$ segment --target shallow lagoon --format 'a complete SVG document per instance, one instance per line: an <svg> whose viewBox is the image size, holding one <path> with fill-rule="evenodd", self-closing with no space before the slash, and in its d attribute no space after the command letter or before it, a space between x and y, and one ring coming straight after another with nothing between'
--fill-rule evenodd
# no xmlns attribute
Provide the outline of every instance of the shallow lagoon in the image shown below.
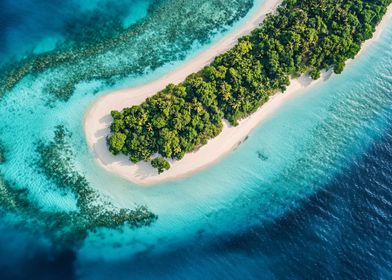
<svg viewBox="0 0 392 280"><path fill-rule="evenodd" d="M199 278L202 273L208 273L211 278L232 277L241 273L246 279L263 275L277 278L289 275L300 278L310 272L315 276L333 276L338 266L350 276L371 275L389 275L388 249L392 245L387 242L379 244L361 226L367 223L376 238L383 240L391 231L380 223L377 214L381 212L388 223L391 198L390 191L383 195L385 202L374 202L370 197L387 187L392 174L390 157L383 158L377 147L388 147L390 139L392 76L392 23L389 24L380 40L348 66L342 76L333 76L326 82L294 99L256 129L236 150L214 166L185 179L148 188L140 188L105 172L95 164L84 140L83 129L83 114L95 97L92 93L98 89L101 93L105 88L98 82L81 83L67 102L48 103L47 95L42 91L47 73L36 78L29 77L21 83L1 101L0 113L2 117L0 137L5 149L7 162L0 167L5 178L29 189L32 201L45 209L67 211L74 209L75 201L72 196L57 192L52 183L34 168L35 144L38 139L52 139L54 127L61 123L72 133L71 144L76 153L75 168L84 175L91 185L119 207L133 207L137 204L144 204L159 217L152 226L138 229L126 229L122 232L104 229L90 235L79 250L60 260L60 264L70 264L70 273L75 273L83 278L105 278L113 268L125 279L132 271L134 278ZM366 262L371 250L354 249L357 263L366 263L362 271L354 268L344 244L347 236L355 241L352 246L367 242L378 254L373 263ZM144 76L122 80L118 85L133 85L151 79L175 68L180 62L176 62ZM356 174L375 169L382 171L386 180L377 179L377 172L364 178ZM188 59L209 44L204 43L186 51ZM358 204L362 208L378 209L358 218ZM24 242L16 241L10 247L23 253ZM318 269L301 263L314 263L321 258ZM23 265L23 257L14 261ZM335 255L344 252L339 260ZM379 167L381 159L385 170ZM390 155L388 148L383 154ZM5 236L8 241L14 238Z"/></svg>

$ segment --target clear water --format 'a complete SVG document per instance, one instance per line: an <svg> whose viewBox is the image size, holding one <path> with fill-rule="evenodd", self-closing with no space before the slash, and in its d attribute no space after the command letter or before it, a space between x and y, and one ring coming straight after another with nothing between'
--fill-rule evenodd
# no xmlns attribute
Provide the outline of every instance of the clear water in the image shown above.
<svg viewBox="0 0 392 280"><path fill-rule="evenodd" d="M119 207L132 207L136 204L144 204L159 217L153 226L119 231L103 229L89 235L80 248L67 251L54 250L50 240L37 241L34 237L14 227L11 219L5 219L0 254L1 269L6 277L15 278L26 276L62 275L66 278L105 279L116 273L117 279L220 279L224 278L233 279L288 279L320 278L355 279L389 279L392 274L391 261L392 167L392 22L389 22L381 38L345 69L343 75L331 77L327 82L302 94L288 103L251 133L250 137L233 152L213 167L180 181L162 184L152 188L141 188L105 172L92 159L84 139L82 123L85 110L107 88L98 80L78 84L76 90L67 102L51 102L43 89L55 73L66 77L73 68L62 66L35 77L27 77L0 101L0 139L6 151L6 163L0 165L1 173L20 187L28 188L32 202L51 211L69 211L76 207L72 196L58 193L50 180L38 172L34 165L36 144L39 139L51 139L55 125L63 124L72 132L71 145L76 152L76 169L82 173L94 188ZM188 24L205 25L206 31L212 27L208 18L217 25L213 33L206 33L205 39L188 44L171 44L164 32L158 33L167 51L175 54L180 50L184 57L170 56L171 62L155 71L122 79L116 85L134 85L156 77L170 71L227 32L235 28L238 22L230 27L213 17L221 17L218 10L199 18L197 9L190 11L201 21ZM135 10L123 14L121 24L127 25L144 20L150 24L136 40L147 38L162 28L162 22L154 20L147 10L152 5L158 9L170 9L174 5L193 6L192 1L178 1L135 2ZM32 45L64 32L60 23L58 29L41 33L43 38L31 36ZM82 13L88 11L98 12L101 0L79 8ZM18 50L7 44L3 51L4 56L20 54L28 49ZM135 53L135 63L146 57ZM38 7L36 1L29 0L28 4ZM23 273L14 270L16 266L23 268ZM242 1L233 1L232 6L240 5ZM16 251L12 258L5 257ZM200 31L197 27L188 31Z"/></svg>

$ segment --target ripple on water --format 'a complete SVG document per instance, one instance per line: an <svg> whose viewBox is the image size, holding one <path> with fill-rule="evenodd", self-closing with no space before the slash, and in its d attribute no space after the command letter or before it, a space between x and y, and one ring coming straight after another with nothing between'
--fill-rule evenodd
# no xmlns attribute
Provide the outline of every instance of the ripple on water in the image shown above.
<svg viewBox="0 0 392 280"><path fill-rule="evenodd" d="M49 106L43 88L51 81L61 81L66 75L72 79L96 66L90 58L74 65L63 65L32 78L27 77L1 101L0 112L2 119L0 129L7 160L0 168L6 179L12 178L18 185L25 186L44 204L50 204L55 198L45 195L48 181L31 168L37 140L50 139L54 127L62 122L72 133L71 146L76 150L75 163L76 169L87 178L88 182L117 205L128 208L136 202L145 204L160 217L151 227L121 233L103 230L91 235L77 254L78 258L76 265L80 273L97 279L107 277L110 269L128 275L131 269L135 278L147 277L200 279L203 273L229 278L241 272L245 278L255 278L263 273L267 277L314 278L337 277L362 279L367 278L389 278L391 263L391 191L391 132L387 126L391 123L392 61L392 29L390 24L380 41L349 66L341 76L334 76L326 83L291 101L251 134L248 140L218 164L189 178L148 189L138 188L99 169L91 158L85 143L81 125L84 111L94 98L92 92L103 85L81 84L66 103L55 102ZM178 50L187 55L192 45L188 40L202 35L201 45L210 39L211 24L222 26L226 24L219 9L210 9L210 13L196 15L185 20L175 42L159 16L169 16L172 10L163 8L166 3L187 7L193 12L200 1L173 1L158 1L160 6L149 14L145 24L127 51L135 65L131 66L135 72L162 64L166 58L172 61L178 58ZM112 54L98 56L106 69L113 69L115 64L125 63L127 57L112 61ZM234 1L224 10L231 15L228 20L238 17L233 11L249 2ZM138 49L152 37L155 29L158 35L153 42L159 45ZM189 30L198 31L204 29L193 37L183 38ZM219 5L220 1L205 1L206 5ZM181 13L177 13L173 25L181 21ZM98 257L105 257L107 262L96 263ZM113 52L122 52L123 44ZM161 49L156 55L155 48Z"/></svg>

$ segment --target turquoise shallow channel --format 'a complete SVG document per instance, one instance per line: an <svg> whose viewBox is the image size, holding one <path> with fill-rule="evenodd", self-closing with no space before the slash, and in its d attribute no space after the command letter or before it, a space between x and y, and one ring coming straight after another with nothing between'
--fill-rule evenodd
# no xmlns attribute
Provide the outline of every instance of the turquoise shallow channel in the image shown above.
<svg viewBox="0 0 392 280"><path fill-rule="evenodd" d="M4 279L25 279L26 275L38 279L44 276L68 279L107 279L115 274L117 279L279 279L287 278L294 279L387 279L392 277L392 191L392 21L388 22L380 38L347 66L342 75L332 75L327 81L308 90L291 100L255 129L244 142L217 164L184 179L147 188L134 185L105 171L97 165L85 141L83 126L84 113L94 101L110 89L137 85L157 78L175 69L239 26L265 2L246 0L227 1L211 0L122 0L111 6L107 0L84 1L83 5L73 0L63 1L24 0L17 4L7 0L0 3L0 33L5 44L0 49L3 75L36 55L56 56L79 52L72 62L58 62L24 77L0 97L0 200L2 206L0 248L0 271ZM115 226L103 219L94 219L95 206L116 213L121 209L136 211L142 206L149 223L137 223L133 226ZM94 194L82 200L81 187ZM123 39L117 45L110 44L117 35ZM49 28L47 21L53 17L56 21ZM102 70L91 74L98 64ZM68 216L83 210L84 215ZM43 158L52 164L42 165Z"/></svg>

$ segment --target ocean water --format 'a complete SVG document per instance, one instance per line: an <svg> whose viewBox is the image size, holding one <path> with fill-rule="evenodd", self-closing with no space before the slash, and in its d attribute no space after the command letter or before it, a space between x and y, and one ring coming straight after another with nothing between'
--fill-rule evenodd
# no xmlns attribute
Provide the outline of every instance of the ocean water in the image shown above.
<svg viewBox="0 0 392 280"><path fill-rule="evenodd" d="M130 29L135 36L126 43L92 57L82 57L72 65L56 65L34 76L27 76L0 100L0 141L6 162L0 165L0 174L17 189L26 188L31 206L4 215L1 221L0 271L1 279L72 279L164 279L335 279L388 279L392 277L392 191L392 48L392 21L388 24L380 39L346 67L342 75L333 75L324 83L310 89L289 102L251 133L248 139L216 165L184 179L147 188L141 188L105 172L94 161L84 140L83 129L84 112L97 96L104 94L108 88L134 85L153 79L173 69L237 26L263 2L233 1L229 4L218 1L120 1L111 9L106 9L109 1L85 1L83 6L76 1L55 2L24 0L16 4L12 1L2 1L0 34L5 38L0 53L3 60L16 59L39 52L93 45L110 37L109 31L90 39L87 35L99 31L90 26L94 20L108 19L114 30ZM56 125L63 125L71 134L69 144L73 151L73 166L103 198L118 207L132 208L136 205L144 205L159 217L151 226L134 229L125 227L121 230L98 228L76 246L58 249L42 218L42 211L67 212L77 209L75 197L70 193L59 192L57 184L37 167L37 142L51 140ZM59 78L74 82L73 72L80 74L91 70L91 62L104 64L103 76L115 67L124 67L128 60L136 68L126 77L119 75L108 85L106 81L88 76L75 84L75 89L66 99L51 94L50 85ZM161 24L170 20L183 23L173 38L171 23ZM76 32L70 27L77 19L85 32ZM159 44L154 51L147 41L155 36ZM173 17L173 10L180 6L192 15L178 13ZM112 60L116 53L125 53L133 56ZM157 56L165 58L158 65L152 64ZM56 231L60 235L66 230L60 227Z"/></svg>
<svg viewBox="0 0 392 280"><path fill-rule="evenodd" d="M13 1L9 0L4 0L0 2L0 20L1 38L0 54L3 63L8 58L18 56L25 55L32 50L36 53L42 53L46 51L53 50L57 44L61 44L65 39L69 40L72 38L76 41L83 31L83 27L87 29L93 20L115 19L114 14L118 15L117 19L125 26L129 26L146 16L148 8L153 1L139 0L135 0L119 1L115 3L105 0L75 1L76 0L60 1L30 0ZM94 19L93 14L98 17Z"/></svg>

